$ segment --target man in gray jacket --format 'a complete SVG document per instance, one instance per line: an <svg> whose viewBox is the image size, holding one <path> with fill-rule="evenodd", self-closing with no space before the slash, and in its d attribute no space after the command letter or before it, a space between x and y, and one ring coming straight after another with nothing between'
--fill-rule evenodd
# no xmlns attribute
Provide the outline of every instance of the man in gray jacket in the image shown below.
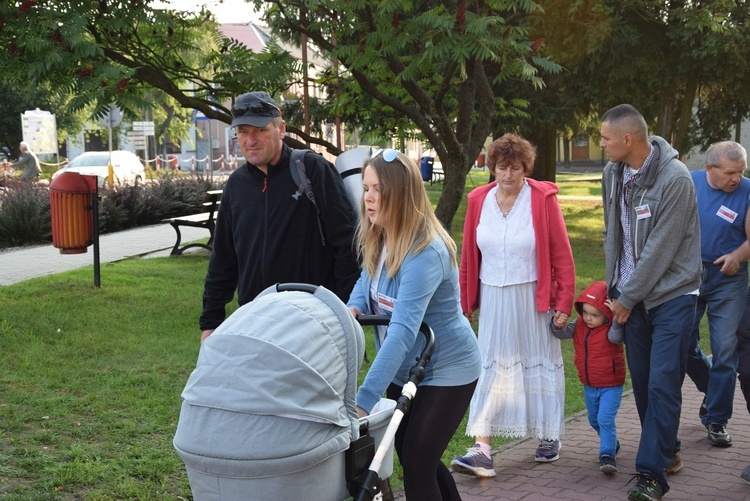
<svg viewBox="0 0 750 501"><path fill-rule="evenodd" d="M626 323L624 336L635 401L643 429L636 459L637 483L628 491L628 499L635 501L660 500L669 489L665 473L677 471L681 466L679 455L680 443L677 437L681 407L681 388L686 371L687 355L701 273L700 229L694 184L686 167L678 158L678 152L659 136L648 137L646 121L632 105L623 104L609 110L602 117L601 144L610 158L602 178L605 227L606 280L613 302L614 322Z"/></svg>

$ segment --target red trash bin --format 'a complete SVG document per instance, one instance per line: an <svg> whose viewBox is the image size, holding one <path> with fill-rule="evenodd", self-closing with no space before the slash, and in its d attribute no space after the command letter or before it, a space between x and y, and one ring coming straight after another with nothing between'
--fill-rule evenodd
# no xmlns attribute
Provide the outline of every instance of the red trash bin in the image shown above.
<svg viewBox="0 0 750 501"><path fill-rule="evenodd" d="M482 152L478 155L476 163L478 168L484 168L485 164L485 162L486 154Z"/></svg>
<svg viewBox="0 0 750 501"><path fill-rule="evenodd" d="M87 247L93 243L93 206L92 198L97 192L97 176L88 176L73 172L63 172L56 177L50 185L50 202L53 246L60 249L60 254L78 254L87 252Z"/></svg>

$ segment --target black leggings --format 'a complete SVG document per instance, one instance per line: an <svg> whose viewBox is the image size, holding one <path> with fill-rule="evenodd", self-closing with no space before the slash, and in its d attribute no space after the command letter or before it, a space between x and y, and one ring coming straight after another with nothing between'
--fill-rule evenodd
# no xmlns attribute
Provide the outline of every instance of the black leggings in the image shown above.
<svg viewBox="0 0 750 501"><path fill-rule="evenodd" d="M460 501L461 499L450 471L441 461L441 457L461 422L468 407L477 381L461 386L419 386L409 411L405 416L396 433L394 445L403 468L405 493L407 501ZM389 399L397 400L403 388L391 383L386 392Z"/></svg>

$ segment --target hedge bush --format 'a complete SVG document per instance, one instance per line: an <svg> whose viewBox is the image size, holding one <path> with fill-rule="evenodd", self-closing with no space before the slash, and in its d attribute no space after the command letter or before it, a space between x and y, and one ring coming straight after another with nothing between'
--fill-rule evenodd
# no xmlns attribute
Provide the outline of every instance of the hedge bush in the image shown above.
<svg viewBox="0 0 750 501"><path fill-rule="evenodd" d="M6 183L0 190L0 248L13 247L31 244L51 242L51 226L49 192L46 187L37 186L31 183L16 180Z"/></svg>
<svg viewBox="0 0 750 501"><path fill-rule="evenodd" d="M222 188L223 182L212 182L203 176L185 177L168 175L158 179L134 185L118 185L112 188L106 187L100 190L99 217L99 230L101 234L124 230L136 227L157 224L165 218L200 212L208 190ZM0 188L0 248L49 243L51 239L50 199L48 187L6 180Z"/></svg>

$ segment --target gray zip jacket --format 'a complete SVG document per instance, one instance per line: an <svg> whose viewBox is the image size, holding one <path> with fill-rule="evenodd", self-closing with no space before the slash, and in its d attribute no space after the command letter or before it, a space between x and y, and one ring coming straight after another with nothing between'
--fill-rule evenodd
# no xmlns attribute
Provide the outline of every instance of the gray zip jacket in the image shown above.
<svg viewBox="0 0 750 501"><path fill-rule="evenodd" d="M642 301L648 310L665 302L698 289L700 285L702 265L701 261L700 230L695 189L688 170L678 158L678 153L661 137L653 136L648 139L654 147L654 155L649 168L634 185L630 204L631 218L631 237L636 265L630 280L620 291L619 302L629 310ZM605 167L602 179L602 191L605 223L604 238L606 261L606 279L609 292L616 287L619 279L619 264L622 247L622 234L620 197L623 187L622 181L625 164L609 162ZM636 208L640 208L641 220L636 213Z"/></svg>

